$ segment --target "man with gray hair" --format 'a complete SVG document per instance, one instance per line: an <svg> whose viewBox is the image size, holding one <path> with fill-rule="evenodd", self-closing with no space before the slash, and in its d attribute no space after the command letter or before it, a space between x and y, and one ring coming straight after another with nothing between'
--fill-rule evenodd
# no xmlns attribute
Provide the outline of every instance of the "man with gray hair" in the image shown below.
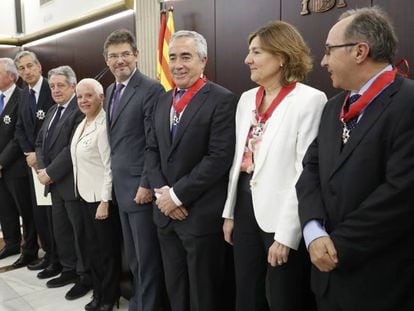
<svg viewBox="0 0 414 311"><path fill-rule="evenodd" d="M15 84L18 78L17 70L11 58L0 58L0 202L1 206L0 211L0 222L5 244L4 248L0 250L0 259L16 254L20 252L21 238L19 216L21 216L23 221L23 239L22 254L17 261L13 263L13 268L19 268L36 260L38 255L37 235L33 218L28 171L26 167L24 155L14 137L19 106L21 103L21 90Z"/></svg>
<svg viewBox="0 0 414 311"><path fill-rule="evenodd" d="M82 231L82 218L81 205L75 194L72 162L70 154L70 143L72 131L83 118L83 114L79 111L75 94L76 76L73 70L68 66L60 66L49 71L48 76L52 97L56 104L48 112L38 135L36 143L36 156L38 164L38 179L45 187L45 194L50 192L52 201L52 216L53 228L59 257L63 270L59 277L50 280L45 284L50 288L60 287L72 283L76 284L67 292L65 299L72 300L78 298L86 294L91 288L91 279L85 263L86 261L78 246Z"/></svg>
<svg viewBox="0 0 414 311"><path fill-rule="evenodd" d="M318 137L310 146L304 158L304 170L297 184L300 218L312 264L312 286L320 311L359 311L366 310L385 311L394 310L405 311L414 310L414 297L412 290L414 283L414 251L412 237L414 222L414 84L412 80L406 79L392 65L396 49L397 39L390 21L384 12L377 7L347 11L329 31L325 46L325 54L321 63L330 73L334 87L344 89L341 93L329 100L321 119Z"/></svg>
<svg viewBox="0 0 414 311"><path fill-rule="evenodd" d="M20 146L26 157L31 187L33 214L39 239L45 254L37 263L27 265L30 270L43 270L36 275L41 279L53 277L60 273L61 267L57 255L52 227L51 206L37 205L33 175L32 170L37 170L37 163L35 151L35 140L43 122L46 114L49 109L54 103L51 94L47 79L42 77L42 67L35 53L25 50L17 53L14 59L14 61L20 76L27 85L23 90L16 128L15 134Z"/></svg>
<svg viewBox="0 0 414 311"><path fill-rule="evenodd" d="M221 217L227 193L228 172L232 163L235 144L235 118L236 96L226 89L207 80L203 75L207 60L207 43L203 36L193 31L178 31L172 37L169 50L169 69L176 88L160 97L153 114L153 122L148 141L146 162L149 182L157 197L154 207L154 220L157 226L162 255L168 294L173 311L183 311L196 310L200 311L223 310L224 305L222 297L225 271L225 244L221 230L223 222Z"/></svg>

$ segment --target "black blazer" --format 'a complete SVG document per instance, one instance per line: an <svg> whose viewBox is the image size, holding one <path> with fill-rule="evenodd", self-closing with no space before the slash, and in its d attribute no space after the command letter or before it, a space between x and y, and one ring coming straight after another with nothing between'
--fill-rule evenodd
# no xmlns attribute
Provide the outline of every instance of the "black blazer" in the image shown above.
<svg viewBox="0 0 414 311"><path fill-rule="evenodd" d="M9 100L8 103L3 111L0 115L0 165L2 165L2 175L4 179L23 177L28 175L27 166L25 161L25 157L19 146L18 142L15 138L15 131L18 115L18 108L21 102L21 88L16 87Z"/></svg>
<svg viewBox="0 0 414 311"><path fill-rule="evenodd" d="M64 111L55 129L48 148L45 147L45 141L47 134L48 127L57 108L57 105L52 106L47 113L45 120L39 132L36 143L36 153L39 169L46 168L48 174L55 183L45 187L45 195L50 191L50 187L54 187L65 201L75 200L73 172L72 162L70 152L70 143L74 130L84 116L78 108L77 101L75 96Z"/></svg>
<svg viewBox="0 0 414 311"><path fill-rule="evenodd" d="M317 295L322 295L328 287L331 292L337 292L351 310L414 310L414 295L409 292L414 284L414 250L412 238L414 223L414 82L397 75L395 82L386 89L368 106L348 142L341 151L342 126L339 120L339 112L345 96L343 92L329 101L322 116L319 134L308 150L304 160L304 170L297 184L297 190L299 202L299 214L302 226L312 219L319 219L325 226L336 247L339 259L338 267L330 273L321 273L313 266L312 287Z"/></svg>
<svg viewBox="0 0 414 311"><path fill-rule="evenodd" d="M148 175L151 187L155 188L167 185L174 188L175 193L189 211L189 215L185 221L172 221L178 230L196 235L221 232L222 222L222 212L227 193L228 173L233 157L235 145L235 118L236 98L233 93L211 82L207 82L205 86L196 94L184 111L179 124L174 142L171 141L170 128L170 114L172 102L172 91L161 96L154 111L152 130L150 132L146 156ZM165 216L155 206L154 211L154 221L160 228L170 224L171 219Z"/></svg>
<svg viewBox="0 0 414 311"><path fill-rule="evenodd" d="M38 133L42 125L46 115L51 106L55 104L51 96L50 88L47 81L44 77L43 79L38 99L36 115L33 115L29 105L29 98L30 94L28 86L23 89L22 94L22 103L19 107L19 114L16 126L16 136L23 151L24 152L33 152L35 149L35 144Z"/></svg>

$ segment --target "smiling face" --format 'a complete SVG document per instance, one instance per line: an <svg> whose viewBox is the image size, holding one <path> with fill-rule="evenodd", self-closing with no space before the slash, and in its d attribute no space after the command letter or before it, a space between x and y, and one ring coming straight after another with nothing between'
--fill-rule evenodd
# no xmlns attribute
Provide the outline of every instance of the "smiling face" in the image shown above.
<svg viewBox="0 0 414 311"><path fill-rule="evenodd" d="M245 59L245 63L249 66L251 73L251 80L259 85L264 86L274 85L276 82L280 82L283 63L283 61L281 57L270 53L263 49L261 46L260 38L257 36L253 38L249 46L249 50L248 54Z"/></svg>
<svg viewBox="0 0 414 311"><path fill-rule="evenodd" d="M94 118L100 111L102 107L103 98L104 98L103 94L97 94L93 86L87 83L81 83L77 86L76 90L78 106L81 112L84 113L87 118Z"/></svg>
<svg viewBox="0 0 414 311"><path fill-rule="evenodd" d="M177 87L181 89L187 89L193 85L203 73L207 61L207 57L201 58L197 51L197 45L194 39L187 37L177 37L170 46L169 53L169 69L173 80Z"/></svg>
<svg viewBox="0 0 414 311"><path fill-rule="evenodd" d="M113 75L114 75L117 82L123 82L127 80L131 75L135 69L138 58L138 51L133 52L131 45L128 43L121 43L119 44L113 44L108 46L106 58L106 63Z"/></svg>
<svg viewBox="0 0 414 311"><path fill-rule="evenodd" d="M70 85L67 81L66 77L63 75L52 75L49 80L49 84L51 91L53 100L59 105L63 105L68 102L74 93L75 91L75 85Z"/></svg>
<svg viewBox="0 0 414 311"><path fill-rule="evenodd" d="M27 55L20 58L17 63L17 68L20 76L26 83L32 87L37 83L40 78L42 70L41 65L34 60L30 55Z"/></svg>

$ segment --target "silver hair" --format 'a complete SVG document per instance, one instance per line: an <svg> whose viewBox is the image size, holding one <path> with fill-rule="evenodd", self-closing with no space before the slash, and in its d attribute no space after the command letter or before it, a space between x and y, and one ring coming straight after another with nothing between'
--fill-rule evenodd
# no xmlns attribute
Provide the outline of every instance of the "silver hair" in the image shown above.
<svg viewBox="0 0 414 311"><path fill-rule="evenodd" d="M196 42L197 52L200 58L206 58L207 56L207 43L205 38L200 34L194 31L185 30L181 30L176 32L172 35L170 42L170 48L174 42L177 38L186 37L193 39Z"/></svg>
<svg viewBox="0 0 414 311"><path fill-rule="evenodd" d="M91 86L97 96L105 94L104 93L103 87L100 82L94 79L90 78L85 78L78 82L78 83L76 87L76 91L78 91L78 86L83 84L86 85Z"/></svg>
<svg viewBox="0 0 414 311"><path fill-rule="evenodd" d="M18 73L17 69L12 59L10 58L0 58L0 63L4 65L5 71L10 74L13 78L14 82L16 82L17 81L19 76Z"/></svg>
<svg viewBox="0 0 414 311"><path fill-rule="evenodd" d="M344 34L346 39L353 41L358 40L366 42L370 47L369 55L373 60L381 62L385 61L393 64L393 60L396 53L398 40L391 21L388 15L378 6L370 7L348 10L339 17L339 20L352 16L352 20L346 29Z"/></svg>
<svg viewBox="0 0 414 311"><path fill-rule="evenodd" d="M36 64L40 64L39 59L38 61L37 55L33 52L26 50L22 50L24 51L19 51L16 55L14 59L14 62L17 67L18 65L18 63L22 57L29 56L31 57Z"/></svg>
<svg viewBox="0 0 414 311"><path fill-rule="evenodd" d="M73 85L75 86L77 82L76 74L70 66L65 65L63 66L57 67L50 70L49 69L48 76L49 81L52 75L60 75L65 76L66 80L66 81L69 85Z"/></svg>

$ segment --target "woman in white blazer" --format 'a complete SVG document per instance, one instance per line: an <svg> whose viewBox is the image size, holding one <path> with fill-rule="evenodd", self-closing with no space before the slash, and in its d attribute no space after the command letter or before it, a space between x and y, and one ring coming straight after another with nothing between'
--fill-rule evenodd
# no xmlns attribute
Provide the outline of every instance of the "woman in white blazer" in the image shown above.
<svg viewBox="0 0 414 311"><path fill-rule="evenodd" d="M71 154L73 165L75 188L83 206L84 238L81 244L81 251L85 252L88 261L87 265L91 268L94 285L92 301L85 306L85 310L112 310L113 306L119 297L120 259L119 219L115 208L111 205L112 181L112 175L110 165L110 150L107 133L105 112L102 107L104 97L102 84L93 79L83 79L77 84L76 91L79 109L84 113L85 117L75 130L71 144Z"/></svg>
<svg viewBox="0 0 414 311"><path fill-rule="evenodd" d="M302 159L309 145L317 134L321 114L327 99L324 93L301 83L312 66L308 48L300 35L294 27L282 21L276 21L260 28L249 36L249 52L244 62L250 67L251 80L260 86L243 93L238 104L236 116L236 149L228 185L228 195L223 214L224 220L223 230L226 241L234 246L234 255L236 282L236 311L250 311L275 310L282 311L313 310L315 303L310 290L309 277L310 265L302 238L298 214L298 206L295 185L302 170Z"/></svg>

